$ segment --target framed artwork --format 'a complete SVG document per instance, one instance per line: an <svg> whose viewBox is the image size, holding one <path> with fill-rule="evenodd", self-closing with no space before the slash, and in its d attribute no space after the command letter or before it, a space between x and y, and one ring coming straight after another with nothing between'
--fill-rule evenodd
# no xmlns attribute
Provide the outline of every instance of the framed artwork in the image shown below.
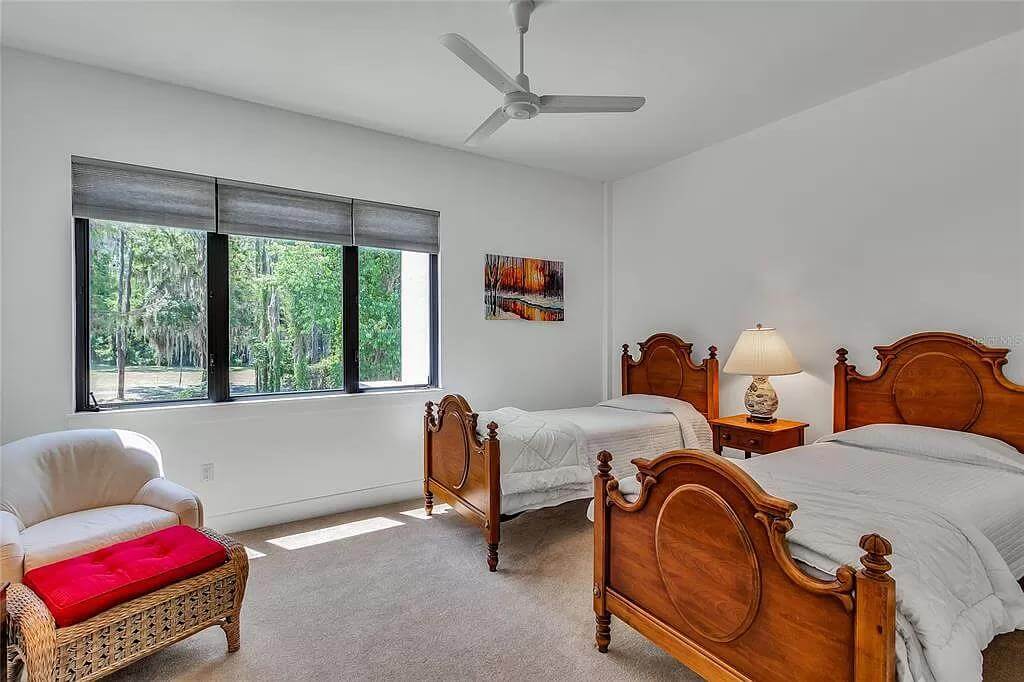
<svg viewBox="0 0 1024 682"><path fill-rule="evenodd" d="M484 269L484 287L485 317L489 320L502 320L517 319L546 322L564 321L563 276L563 262L540 259L487 254Z"/></svg>

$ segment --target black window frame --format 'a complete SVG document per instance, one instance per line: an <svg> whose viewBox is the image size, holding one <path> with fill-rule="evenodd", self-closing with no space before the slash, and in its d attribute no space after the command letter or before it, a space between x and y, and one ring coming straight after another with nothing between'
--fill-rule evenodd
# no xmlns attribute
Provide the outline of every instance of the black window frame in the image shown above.
<svg viewBox="0 0 1024 682"><path fill-rule="evenodd" d="M99 406L90 391L90 316L89 304L90 252L90 219L75 217L74 222L74 256L76 287L75 316L75 412L94 412L151 406L255 401L293 396L380 393L439 388L439 270L437 253L429 253L429 383L373 387L361 386L359 379L359 270L358 245L343 245L342 286L342 344L344 384L343 388L239 395L230 395L229 327L229 234L207 232L207 266L208 396L204 398L152 401L136 401Z"/></svg>

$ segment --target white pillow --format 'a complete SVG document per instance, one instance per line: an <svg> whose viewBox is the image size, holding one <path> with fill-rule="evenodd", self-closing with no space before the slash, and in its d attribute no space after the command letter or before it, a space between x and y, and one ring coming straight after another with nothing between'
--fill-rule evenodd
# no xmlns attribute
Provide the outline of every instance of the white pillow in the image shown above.
<svg viewBox="0 0 1024 682"><path fill-rule="evenodd" d="M1024 473L1024 455L1012 446L998 439L973 433L906 424L875 424L843 431L820 438L815 442L822 443L831 442L915 457L1006 469Z"/></svg>
<svg viewBox="0 0 1024 682"><path fill-rule="evenodd" d="M674 398L645 394L631 394L600 402L598 406L653 413L672 413L682 407L690 404Z"/></svg>

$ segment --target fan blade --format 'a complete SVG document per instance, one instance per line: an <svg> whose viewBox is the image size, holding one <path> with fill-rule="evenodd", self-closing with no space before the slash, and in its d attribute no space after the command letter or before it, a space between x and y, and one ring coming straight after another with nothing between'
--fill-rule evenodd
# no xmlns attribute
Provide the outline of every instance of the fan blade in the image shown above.
<svg viewBox="0 0 1024 682"><path fill-rule="evenodd" d="M540 113L575 113L598 112L630 112L635 111L642 107L646 101L644 97L608 96L543 95L540 99Z"/></svg>
<svg viewBox="0 0 1024 682"><path fill-rule="evenodd" d="M508 120L507 116L504 112L502 108L498 108L466 139L464 144L468 146L477 146L488 138Z"/></svg>
<svg viewBox="0 0 1024 682"><path fill-rule="evenodd" d="M481 51L465 38L458 34L451 33L441 36L440 42L476 72L504 94L508 94L512 92L525 92L524 88L511 76L504 71Z"/></svg>

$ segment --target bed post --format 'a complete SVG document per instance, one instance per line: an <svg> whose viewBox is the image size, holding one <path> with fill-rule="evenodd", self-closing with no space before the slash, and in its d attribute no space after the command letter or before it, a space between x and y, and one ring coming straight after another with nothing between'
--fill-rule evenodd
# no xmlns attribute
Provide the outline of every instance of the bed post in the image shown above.
<svg viewBox="0 0 1024 682"><path fill-rule="evenodd" d="M594 481L595 490L594 501L594 566L593 603L596 616L596 644L599 652L606 653L610 642L610 617L606 603L606 590L609 559L609 537L607 525L610 511L606 503L608 482L612 480L611 469L612 455L607 451L601 451L597 456L598 461L597 472Z"/></svg>
<svg viewBox="0 0 1024 682"><path fill-rule="evenodd" d="M859 545L866 553L860 560L863 566L856 574L855 593L855 645L854 682L895 682L895 582L887 573L892 568L886 557L893 553L890 541L876 534L862 536Z"/></svg>
<svg viewBox="0 0 1024 682"><path fill-rule="evenodd" d="M847 349L840 347L836 352L837 358L834 370L834 412L833 429L835 433L846 430L847 412L847 380L848 376Z"/></svg>
<svg viewBox="0 0 1024 682"><path fill-rule="evenodd" d="M484 446L484 456L486 461L487 483L489 492L486 524L484 529L487 546L487 562L490 572L496 572L498 562L498 547L500 540L501 494L500 447L497 435L498 424L492 421L487 424L488 436Z"/></svg>
<svg viewBox="0 0 1024 682"><path fill-rule="evenodd" d="M717 347L713 345L708 347L709 357L703 362L707 375L707 401L708 409L707 419L711 420L719 417L719 362L717 356Z"/></svg>
<svg viewBox="0 0 1024 682"><path fill-rule="evenodd" d="M620 387L622 395L627 395L629 391L628 372L628 366L631 358L628 344L622 344L621 365L621 382Z"/></svg>
<svg viewBox="0 0 1024 682"><path fill-rule="evenodd" d="M433 507L433 494L430 489L431 466L430 445L430 432L434 422L434 418L433 409L434 405L432 401L427 401L425 405L424 426L424 505L426 516L432 515Z"/></svg>

